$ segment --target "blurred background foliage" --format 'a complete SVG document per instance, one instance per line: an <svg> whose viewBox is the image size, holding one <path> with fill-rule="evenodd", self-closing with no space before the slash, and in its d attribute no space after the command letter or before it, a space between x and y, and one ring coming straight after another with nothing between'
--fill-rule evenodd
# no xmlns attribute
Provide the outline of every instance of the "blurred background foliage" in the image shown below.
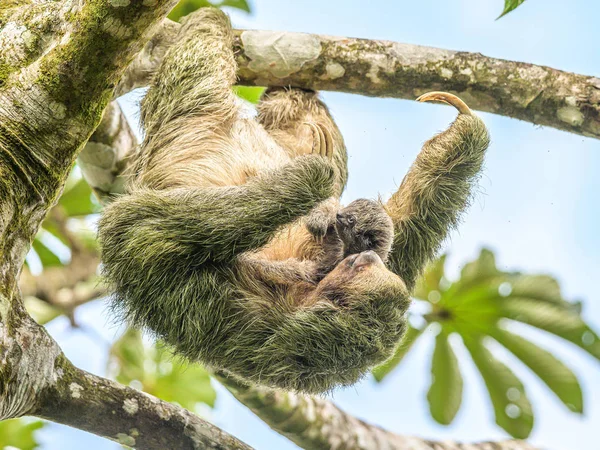
<svg viewBox="0 0 600 450"><path fill-rule="evenodd" d="M584 410L584 400L578 379L565 363L534 342L535 336L526 328L535 328L563 339L600 361L600 337L583 321L581 303L568 301L562 297L558 282L552 276L499 271L491 250L483 249L477 259L465 265L459 279L451 281L444 274L445 255L431 263L420 280L414 294L415 306L411 311L411 326L393 358L373 371L375 382L383 382L400 364L419 338L434 335L435 343L431 358L431 383L426 397L431 416L436 422L446 425L452 423L460 408L464 390L461 366L466 363L456 356L455 345L464 345L486 386L497 424L513 437L527 438L534 424L534 414L524 386L509 364L497 357L496 347L502 346L529 368L570 411L580 415ZM76 165L59 201L43 223L28 255L21 282L27 308L39 323L44 324L62 315L68 316L73 327L78 326L75 316L77 306L102 297L103 291L97 276L98 255L93 224L101 207ZM150 344L137 330L127 330L111 344L107 373L109 377L200 414L214 406L216 397L208 372L198 365L186 363L159 344ZM45 426L43 421L24 418L0 422L0 448L37 449L35 431ZM182 0L168 16L175 21L203 6L229 7L251 12L247 0ZM236 87L237 94L251 103L257 102L264 88ZM501 17L517 8L525 0L505 0Z"/></svg>

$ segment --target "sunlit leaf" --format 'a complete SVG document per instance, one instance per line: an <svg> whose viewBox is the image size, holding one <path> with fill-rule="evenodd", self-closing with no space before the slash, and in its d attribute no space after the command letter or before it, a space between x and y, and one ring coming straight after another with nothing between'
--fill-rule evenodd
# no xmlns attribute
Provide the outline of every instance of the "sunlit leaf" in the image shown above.
<svg viewBox="0 0 600 450"><path fill-rule="evenodd" d="M67 216L71 217L78 216L83 216L95 213L100 210L99 204L93 199L92 190L86 181L82 178L73 185L69 190L65 189L57 204L60 205Z"/></svg>
<svg viewBox="0 0 600 450"><path fill-rule="evenodd" d="M209 6L220 7L230 7L242 10L250 13L250 7L247 0L224 0L220 1L198 0L181 0L169 14L168 18L176 21L200 8Z"/></svg>
<svg viewBox="0 0 600 450"><path fill-rule="evenodd" d="M38 324L43 325L62 315L63 311L60 310L46 302L35 297L26 297L24 300L25 306L30 315L31 315Z"/></svg>
<svg viewBox="0 0 600 450"><path fill-rule="evenodd" d="M247 1L248 0L224 0L219 3L217 3L217 6L221 7L228 6L226 7L231 7L245 11L249 13L250 11L250 7Z"/></svg>
<svg viewBox="0 0 600 450"><path fill-rule="evenodd" d="M388 360L382 364L374 368L372 372L376 381L380 382L402 361L404 357L412 347L417 338L423 333L424 329L418 329L409 325L405 336L398 347L394 355Z"/></svg>
<svg viewBox="0 0 600 450"><path fill-rule="evenodd" d="M548 351L541 349L534 343L504 330L503 326L507 319L521 322L546 331L575 344L600 360L600 337L586 324L581 316L581 302L569 302L563 297L558 280L548 275L528 274L498 270L494 255L489 249L483 249L476 259L464 265L459 280L451 282L444 275L444 257L430 264L417 286L414 297L430 303L423 305L422 317L427 324L424 329L434 323L440 327L445 334L458 333L465 343L470 342L470 350L479 370L486 381L495 410L497 423L515 437L527 436L530 432L533 421L530 404L524 397L522 385L510 368L495 359L492 353L481 344L481 340L494 338L519 358L574 412L582 412L583 402L578 380L573 372ZM432 415L439 423L449 423L456 412L449 408L458 406L438 401L448 387L441 385L435 377L428 396ZM388 374L402 359L407 350L403 350L395 359L376 369L375 376L379 379ZM506 390L512 387L510 398L506 398ZM439 353L439 363L441 367L444 354ZM443 352L444 348L437 345L436 352Z"/></svg>
<svg viewBox="0 0 600 450"><path fill-rule="evenodd" d="M502 17L515 9L522 4L525 0L505 0L505 4L504 9L500 16L496 19L498 19Z"/></svg>
<svg viewBox="0 0 600 450"><path fill-rule="evenodd" d="M430 263L429 263L423 274L418 280L414 291L413 296L418 299L427 300L430 292L435 291L441 291L440 282L444 275L444 268L446 257L446 255L443 255Z"/></svg>
<svg viewBox="0 0 600 450"><path fill-rule="evenodd" d="M462 401L463 381L457 358L448 340L448 335L442 331L437 335L434 350L432 357L431 372L432 380L427 396L428 401L430 408L431 416L439 423L447 425L451 423L459 410Z"/></svg>
<svg viewBox="0 0 600 450"><path fill-rule="evenodd" d="M583 412L583 398L581 388L576 376L568 367L549 352L543 349L521 336L510 332L501 328L495 328L490 333L493 338L511 352L532 370L558 397L571 411L581 413Z"/></svg>
<svg viewBox="0 0 600 450"><path fill-rule="evenodd" d="M22 419L11 419L0 422L0 448L4 449L5 448L10 447L21 450L31 450L39 448L39 444L35 438L35 432L45 426L44 422L38 420Z"/></svg>
<svg viewBox="0 0 600 450"><path fill-rule="evenodd" d="M460 282L461 285L467 285L492 279L500 273L497 269L493 252L489 249L483 248L480 253L479 257L475 260L466 264L461 271Z"/></svg>
<svg viewBox="0 0 600 450"><path fill-rule="evenodd" d="M160 347L146 347L139 332L134 330L129 330L111 347L110 362L110 375L123 384L140 387L143 391L169 402L175 402L188 409L194 411L199 403L205 404L212 407L216 399L216 394L211 384L208 372L198 364L187 364L171 354L168 350Z"/></svg>
<svg viewBox="0 0 600 450"><path fill-rule="evenodd" d="M546 303L541 303L535 300L520 298L514 299L506 298L500 304L500 311L503 316L541 329L551 333L575 344L596 358L600 360L600 338L583 320L577 312L554 304Z"/></svg>
<svg viewBox="0 0 600 450"><path fill-rule="evenodd" d="M526 395L523 384L508 366L496 359L479 338L462 338L485 383L493 405L496 423L513 437L523 439L528 437L533 427L534 419L531 405Z"/></svg>
<svg viewBox="0 0 600 450"><path fill-rule="evenodd" d="M264 87L240 86L234 86L234 92L240 97L244 99L253 104L257 104L261 96L265 89Z"/></svg>
<svg viewBox="0 0 600 450"><path fill-rule="evenodd" d="M32 244L33 249L37 254L44 268L55 266L61 266L62 262L58 256L43 243L40 239L36 238Z"/></svg>

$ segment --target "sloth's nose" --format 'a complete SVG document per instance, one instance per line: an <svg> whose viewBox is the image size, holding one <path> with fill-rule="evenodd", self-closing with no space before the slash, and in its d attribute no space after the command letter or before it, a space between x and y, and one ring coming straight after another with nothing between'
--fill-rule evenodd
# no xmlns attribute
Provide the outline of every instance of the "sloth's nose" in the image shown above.
<svg viewBox="0 0 600 450"><path fill-rule="evenodd" d="M376 252L371 250L360 253L354 262L353 267L357 268L360 267L375 264L382 264L381 258L377 254Z"/></svg>

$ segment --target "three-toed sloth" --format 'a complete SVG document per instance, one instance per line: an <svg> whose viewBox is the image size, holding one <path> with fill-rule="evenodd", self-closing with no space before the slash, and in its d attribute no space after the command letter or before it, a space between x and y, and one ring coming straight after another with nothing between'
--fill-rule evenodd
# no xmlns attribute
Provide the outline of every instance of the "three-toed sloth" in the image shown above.
<svg viewBox="0 0 600 450"><path fill-rule="evenodd" d="M174 347L176 352L215 369L257 384L314 393L354 383L372 367L390 357L406 329L406 312L417 276L436 251L468 203L490 139L484 125L456 96L443 93L426 94L421 100L443 100L458 108L460 114L448 130L427 141L398 190L385 205L362 199L341 210L338 201L347 180L347 156L341 133L315 92L297 88L270 88L263 94L256 117L248 116L231 88L237 77L232 45L232 32L228 18L217 9L205 9L183 25L180 42L169 50L141 106L146 135L129 191L106 208L98 226L104 274L114 293L113 306L131 323L149 330Z"/></svg>

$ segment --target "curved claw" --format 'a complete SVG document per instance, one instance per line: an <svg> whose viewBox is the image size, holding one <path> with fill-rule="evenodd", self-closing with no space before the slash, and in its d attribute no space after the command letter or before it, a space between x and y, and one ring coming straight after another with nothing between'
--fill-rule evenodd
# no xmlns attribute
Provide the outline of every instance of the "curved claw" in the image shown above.
<svg viewBox="0 0 600 450"><path fill-rule="evenodd" d="M308 126L311 130L313 134L313 153L315 153L332 161L333 155L333 139L330 133L327 129L323 127L318 124L311 122L305 122L304 124Z"/></svg>
<svg viewBox="0 0 600 450"><path fill-rule="evenodd" d="M445 92L436 91L424 94L417 98L416 101L423 102L436 101L445 103L455 107L459 112L461 114L469 115L473 115L473 114L469 107L458 97L452 94Z"/></svg>

